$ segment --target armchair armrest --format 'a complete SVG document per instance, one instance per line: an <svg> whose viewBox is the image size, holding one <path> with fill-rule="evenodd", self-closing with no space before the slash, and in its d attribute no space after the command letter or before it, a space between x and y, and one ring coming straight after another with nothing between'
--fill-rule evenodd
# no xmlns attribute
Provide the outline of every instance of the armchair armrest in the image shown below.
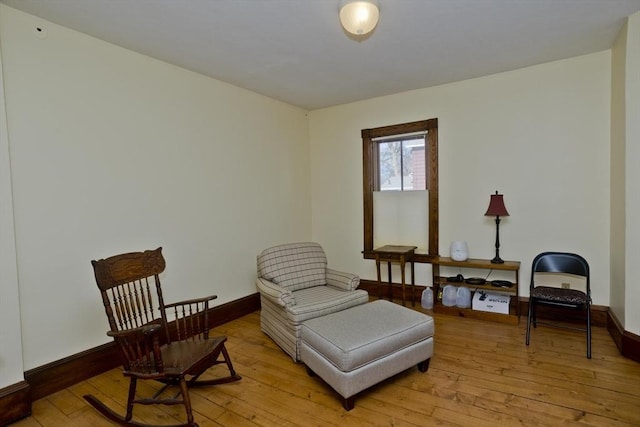
<svg viewBox="0 0 640 427"><path fill-rule="evenodd" d="M260 277L256 279L256 285L260 293L274 303L283 307L288 307L296 304L295 299L291 291L284 288L275 283Z"/></svg>
<svg viewBox="0 0 640 427"><path fill-rule="evenodd" d="M356 289L360 283L360 279L357 275L350 273L343 272L327 268L326 271L326 277L327 285L346 290L347 291L352 291Z"/></svg>

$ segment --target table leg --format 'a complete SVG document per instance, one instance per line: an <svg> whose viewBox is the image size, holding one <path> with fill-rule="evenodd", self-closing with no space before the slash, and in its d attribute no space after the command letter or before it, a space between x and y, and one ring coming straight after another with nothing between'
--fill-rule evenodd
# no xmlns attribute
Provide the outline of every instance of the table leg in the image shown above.
<svg viewBox="0 0 640 427"><path fill-rule="evenodd" d="M380 270L380 258L378 254L376 254L376 259L375 257L376 263L377 275L378 285L379 287L378 298L381 299L383 294L382 291L381 271Z"/></svg>
<svg viewBox="0 0 640 427"><path fill-rule="evenodd" d="M516 293L516 312L518 320L519 323L520 319L520 313L519 294L519 270L518 268L515 272L516 282L515 281Z"/></svg>
<svg viewBox="0 0 640 427"><path fill-rule="evenodd" d="M411 266L411 290L412 306L415 306L415 281L414 264L413 257L410 262Z"/></svg>
<svg viewBox="0 0 640 427"><path fill-rule="evenodd" d="M402 305L405 306L405 260L404 256L401 256L400 259L401 279L402 300Z"/></svg>
<svg viewBox="0 0 640 427"><path fill-rule="evenodd" d="M391 266L391 261L387 261L387 268L388 288L388 297L391 302L393 299L392 275Z"/></svg>

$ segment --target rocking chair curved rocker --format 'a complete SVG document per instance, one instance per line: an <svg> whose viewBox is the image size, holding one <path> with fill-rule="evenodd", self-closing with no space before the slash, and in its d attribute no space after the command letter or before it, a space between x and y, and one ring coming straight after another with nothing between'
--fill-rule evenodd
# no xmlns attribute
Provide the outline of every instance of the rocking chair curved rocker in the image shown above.
<svg viewBox="0 0 640 427"><path fill-rule="evenodd" d="M191 387L229 383L241 379L235 371L225 346L226 336L209 337L209 302L217 298L216 295L169 304L164 303L159 275L165 268L165 261L162 255L162 248L123 254L92 262L97 284L100 290L111 330L107 334L114 338L122 359L124 376L130 378L126 414L122 416L111 409L93 395L84 395L85 400L108 419L120 425L141 427L150 426L133 420L133 404L185 405L187 423L161 427L198 427L194 420L189 393ZM137 398L136 393L137 380L155 380L164 384L152 397ZM220 378L200 380L200 376L211 367L222 363L226 364L230 375ZM170 388L178 390L175 394L167 396Z"/></svg>

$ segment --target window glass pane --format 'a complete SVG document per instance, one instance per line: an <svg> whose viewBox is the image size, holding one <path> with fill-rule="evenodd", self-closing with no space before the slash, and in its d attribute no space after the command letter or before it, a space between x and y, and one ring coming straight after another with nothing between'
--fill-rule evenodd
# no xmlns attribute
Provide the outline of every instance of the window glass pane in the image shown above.
<svg viewBox="0 0 640 427"><path fill-rule="evenodd" d="M424 137L405 140L378 141L379 158L380 190L387 191L426 190L425 141Z"/></svg>
<svg viewBox="0 0 640 427"><path fill-rule="evenodd" d="M404 190L426 190L426 176L425 153L425 139L423 138L406 141L404 142L405 150L402 152L405 153L405 158L404 162L407 166L407 177L403 180L404 184Z"/></svg>
<svg viewBox="0 0 640 427"><path fill-rule="evenodd" d="M402 190L401 157L401 141L396 141L392 142L379 142L379 155L380 163L379 167L380 175L380 188L382 191L395 190Z"/></svg>

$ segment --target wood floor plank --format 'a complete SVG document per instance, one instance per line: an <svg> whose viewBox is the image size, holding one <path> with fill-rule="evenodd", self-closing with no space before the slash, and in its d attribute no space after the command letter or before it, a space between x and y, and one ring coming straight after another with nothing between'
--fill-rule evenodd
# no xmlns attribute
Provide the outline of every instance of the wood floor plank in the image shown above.
<svg viewBox="0 0 640 427"><path fill-rule="evenodd" d="M212 334L228 336L227 346L236 370L244 378L238 382L192 390L191 395L195 418L201 427L240 426L253 427L398 426L566 426L623 427L640 426L640 364L621 356L605 328L593 328L593 359L586 359L584 334L539 326L534 330L530 346L525 346L526 318L516 325L494 323L439 314L435 314L435 347L429 370L422 374L415 366L356 395L354 410L344 411L339 395L318 377L310 377L302 364L296 363L260 330L260 312L255 312L215 328ZM114 369L34 402L32 416L15 424L19 427L45 427L112 426L81 397L88 393L96 395L115 410L123 413L129 381L122 376L120 369ZM164 407L136 407L134 413L138 420L163 424L185 420L182 406ZM140 382L139 392L154 391L159 384ZM207 378L225 373L225 366L216 366L206 373Z"/></svg>
<svg viewBox="0 0 640 427"><path fill-rule="evenodd" d="M82 427L86 425L81 422L73 419L66 415L48 400L46 399L41 399L33 403L32 408L32 418L42 426L54 426L77 427Z"/></svg>
<svg viewBox="0 0 640 427"><path fill-rule="evenodd" d="M66 389L48 396L47 395L47 400L53 405L59 409L64 415L69 415L86 407L83 401L73 394L72 390Z"/></svg>

